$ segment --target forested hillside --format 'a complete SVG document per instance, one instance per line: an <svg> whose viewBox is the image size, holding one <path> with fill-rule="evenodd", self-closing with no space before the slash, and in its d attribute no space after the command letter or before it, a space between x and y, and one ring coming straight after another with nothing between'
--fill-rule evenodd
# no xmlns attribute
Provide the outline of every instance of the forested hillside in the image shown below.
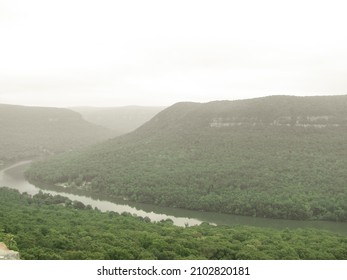
<svg viewBox="0 0 347 280"><path fill-rule="evenodd" d="M92 123L103 126L107 128L111 129L118 135L124 134L132 131L139 127L143 124L151 119L151 118L164 109L164 107L156 107L134 106L125 106L123 107L113 107L108 108L88 107L75 107L71 109L81 114L84 119Z"/></svg>
<svg viewBox="0 0 347 280"><path fill-rule="evenodd" d="M271 96L263 98L235 101L217 101L204 104L192 103L178 103L161 112L150 121L132 133L113 139L84 151L62 155L33 165L27 174L29 180L44 182L51 184L64 184L68 188L80 189L141 202L157 204L165 206L221 212L253 216L289 219L319 219L339 221L347 221L347 119L347 96L312 97Z"/></svg>
<svg viewBox="0 0 347 280"><path fill-rule="evenodd" d="M21 259L123 259L210 259L214 260L225 259L347 259L347 237L317 230L287 230L281 231L269 229L235 226L235 227L203 225L185 228L174 226L169 220L151 224L148 218L134 217L125 213L121 215L113 212L102 213L78 202L71 201L67 198L40 193L33 197L5 188L0 188L0 242L4 241L9 248L20 252Z"/></svg>
<svg viewBox="0 0 347 280"><path fill-rule="evenodd" d="M111 137L112 133L107 129L87 122L77 113L67 109L36 107L30 107L0 104L0 128L1 132L0 143L0 164L4 164L7 162L11 162L25 158L30 158L42 155L49 155L92 144Z"/></svg>

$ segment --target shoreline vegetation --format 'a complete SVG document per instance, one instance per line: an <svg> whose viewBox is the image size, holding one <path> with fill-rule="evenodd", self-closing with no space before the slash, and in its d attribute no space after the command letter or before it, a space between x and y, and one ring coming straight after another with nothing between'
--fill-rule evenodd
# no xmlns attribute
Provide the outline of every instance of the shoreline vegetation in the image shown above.
<svg viewBox="0 0 347 280"><path fill-rule="evenodd" d="M32 196L2 187L0 191L0 238L10 249L19 251L22 259L138 259L247 259L347 259L347 237L325 231L309 229L287 230L279 230L241 226L212 226L206 223L186 228L174 226L170 220L152 223L149 218L135 217L126 213L120 214L109 212L103 213L91 207L70 200L64 197L40 193Z"/></svg>
<svg viewBox="0 0 347 280"><path fill-rule="evenodd" d="M31 195L34 195L41 191L53 195L62 195L74 201L76 200L88 205L99 208L102 212L110 211L114 211L120 214L126 212L136 216L148 217L153 221L158 221L167 219L171 219L176 226L189 226L198 225L205 222L215 225L227 225L231 226L238 225L262 227L282 230L284 229L311 228L331 231L335 233L344 235L347 234L347 223L330 221L325 221L313 220L309 221L299 220L289 220L246 216L184 209L158 206L152 204L133 202L122 199L112 199L111 197L76 189L53 186L45 184L30 184L24 177L24 170L23 165L27 167L31 163L20 162L8 168L7 175L10 179L0 180L0 185L7 186L19 190L21 193L26 192ZM17 183L13 186L13 179ZM1 173L0 174L4 174L4 169Z"/></svg>

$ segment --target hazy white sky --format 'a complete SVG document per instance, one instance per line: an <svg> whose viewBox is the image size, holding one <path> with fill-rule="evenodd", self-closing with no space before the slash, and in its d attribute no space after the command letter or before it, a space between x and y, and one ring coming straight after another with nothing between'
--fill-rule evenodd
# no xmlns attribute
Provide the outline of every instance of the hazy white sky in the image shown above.
<svg viewBox="0 0 347 280"><path fill-rule="evenodd" d="M173 1L135 0L0 0L0 103L31 105L60 106L92 105L97 106L150 105L170 105L179 101L194 101L201 102L224 99L236 99L278 94L303 95L324 95L347 94L347 1L304 1L252 0L232 1L177 0Z"/></svg>

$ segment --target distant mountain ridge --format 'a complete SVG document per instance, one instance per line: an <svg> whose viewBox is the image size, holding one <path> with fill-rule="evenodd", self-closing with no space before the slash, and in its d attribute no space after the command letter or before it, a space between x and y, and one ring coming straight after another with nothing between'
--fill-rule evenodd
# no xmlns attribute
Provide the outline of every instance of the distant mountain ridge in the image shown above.
<svg viewBox="0 0 347 280"><path fill-rule="evenodd" d="M272 96L262 98L234 101L217 101L206 103L178 103L162 111L132 133L113 139L84 151L60 156L46 162L34 164L28 174L29 180L53 183L65 183L66 188L78 188L83 190L131 200L173 207L222 212L253 216L289 219L317 219L347 221L347 140L347 100L347 96L311 97Z"/></svg>
<svg viewBox="0 0 347 280"><path fill-rule="evenodd" d="M97 107L75 107L70 109L81 114L84 119L92 123L103 126L114 131L116 135L124 134L132 131L139 127L143 124L151 119L155 115L159 112L166 108L164 107L133 106L126 106L122 107L111 107L107 108Z"/></svg>
<svg viewBox="0 0 347 280"><path fill-rule="evenodd" d="M0 127L1 131L0 146L0 160L2 163L10 161L15 161L24 158L37 157L35 156L53 154L89 145L111 137L112 132L103 127L94 125L83 120L80 114L67 109L58 108L30 107L25 106L0 104Z"/></svg>
<svg viewBox="0 0 347 280"><path fill-rule="evenodd" d="M180 120L180 123L187 126L191 123L205 125L208 123L211 127L219 127L245 125L292 125L308 124L347 125L347 95L341 96L323 96L307 97L285 96L271 96L252 99L231 101L215 101L207 103L202 103L184 102L176 104L156 115L152 122L145 125L144 127L149 126L161 125L168 124L170 120L176 123Z"/></svg>

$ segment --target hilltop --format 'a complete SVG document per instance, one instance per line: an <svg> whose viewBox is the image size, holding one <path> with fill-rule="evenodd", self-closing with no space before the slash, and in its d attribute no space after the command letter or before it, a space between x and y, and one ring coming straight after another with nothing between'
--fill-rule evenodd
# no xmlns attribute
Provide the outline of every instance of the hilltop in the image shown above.
<svg viewBox="0 0 347 280"><path fill-rule="evenodd" d="M51 184L63 184L67 187L143 202L175 207L263 217L290 219L318 219L347 221L347 169L347 144L345 140L347 136L347 96L313 97L272 96L262 98L234 101L218 101L207 103L178 103L160 112L148 122L133 132L95 146L82 152L71 153L57 157L43 163L34 164L27 174L29 180L44 182Z"/></svg>
<svg viewBox="0 0 347 280"><path fill-rule="evenodd" d="M103 127L92 124L82 119L81 115L68 109L37 107L32 107L0 104L0 127L1 131L0 146L0 164L16 161L25 158L31 158L43 155L50 155L77 148L84 147L109 138L113 135L112 132Z"/></svg>

